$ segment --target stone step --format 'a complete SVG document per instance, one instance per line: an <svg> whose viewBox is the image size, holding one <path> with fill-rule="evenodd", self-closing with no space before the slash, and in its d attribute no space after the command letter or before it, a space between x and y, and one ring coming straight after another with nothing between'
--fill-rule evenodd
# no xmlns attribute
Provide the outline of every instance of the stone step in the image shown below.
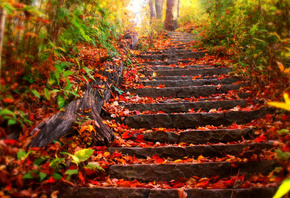
<svg viewBox="0 0 290 198"><path fill-rule="evenodd" d="M193 176L202 177L207 177L207 178L218 175L223 178L238 174L247 176L251 174L257 174L261 173L264 174L268 174L275 169L274 168L278 166L278 162L271 160L267 161L250 161L246 163L237 163L233 166L231 162L215 162L193 163L186 163L156 164L137 164L115 165L111 165L107 170L110 176L118 179L131 180L137 180L142 182L159 181L168 181L175 180L178 178L186 178L188 179Z"/></svg>
<svg viewBox="0 0 290 198"><path fill-rule="evenodd" d="M182 66L176 65L173 65L169 66L146 66L146 69L150 71L163 70L171 70L188 69L209 69L214 68L219 66L221 65L190 65Z"/></svg>
<svg viewBox="0 0 290 198"><path fill-rule="evenodd" d="M110 147L109 150L112 153L116 151L116 150L126 155L134 156L138 158L145 158L150 157L156 154L161 158L167 158L169 157L174 160L179 159L186 157L192 158L194 157L196 158L201 155L205 157L221 157L227 154L232 155L236 155L242 151L243 149L248 147L252 150L260 151L263 149L269 149L273 147L273 142L265 142L263 143L255 143L233 144L225 144L207 145L185 146L187 147L173 146L149 147L145 148L137 147Z"/></svg>
<svg viewBox="0 0 290 198"><path fill-rule="evenodd" d="M156 88L152 88L132 89L127 89L126 92L128 92L136 94L142 97L143 96L149 96L153 98L160 97L168 97L183 98L200 97L200 96L205 97L210 96L214 94L218 94L227 93L228 91L235 90L239 90L240 88L245 86L244 82L239 84L235 84L217 85L191 86L193 87L174 87Z"/></svg>
<svg viewBox="0 0 290 198"><path fill-rule="evenodd" d="M177 53L185 53L192 52L192 50L187 50L180 48L168 48L170 49L166 49L158 51L148 51L142 52L139 54L144 55L154 55L158 54L160 55L164 54Z"/></svg>
<svg viewBox="0 0 290 198"><path fill-rule="evenodd" d="M141 114L128 117L125 117L124 122L127 125L133 128L157 128L161 127L168 128L181 128L179 129L194 128L199 126L203 126L210 125L217 126L222 125L227 126L233 123L242 124L248 123L255 119L262 117L266 114L270 112L270 109L266 108L262 108L258 110L248 111L228 111L224 113L185 113L179 114L181 113L171 114Z"/></svg>
<svg viewBox="0 0 290 198"><path fill-rule="evenodd" d="M200 109L203 111L208 111L212 109L220 108L224 110L231 109L239 105L240 107L244 107L250 104L245 100L216 100L212 101L190 102L180 102L162 103L142 104L124 104L123 106L128 109L132 111L137 110L141 112L150 110L155 112L162 111L166 113L181 112L188 112L189 109L192 110L196 111ZM260 101L256 99L250 101L254 103L252 104L256 104ZM259 102L263 103L263 100Z"/></svg>
<svg viewBox="0 0 290 198"><path fill-rule="evenodd" d="M226 74L232 71L232 68L228 67L222 67L224 68L219 68L193 69L184 69L168 70L150 71L148 71L148 74L154 76L154 77L167 76L180 76L184 75L189 76L187 75L197 76L199 75L204 76L217 75Z"/></svg>
<svg viewBox="0 0 290 198"><path fill-rule="evenodd" d="M182 143L194 144L199 145L197 144L216 143L223 143L234 142L239 141L245 139L250 139L254 136L254 132L253 130L248 128L243 128L245 129L226 129L204 130L196 130L190 129L183 131L179 133L159 131L147 133L142 133L143 136L145 141L151 142L172 143L172 144L177 143L177 144ZM133 134L132 138L137 138L137 136L141 134L140 133L137 133Z"/></svg>
<svg viewBox="0 0 290 198"><path fill-rule="evenodd" d="M165 80L191 80L195 77L197 76L199 77L195 80L204 79L210 79L217 78L221 75L206 76L192 75L183 75L181 76L160 76L158 77L150 76L150 79L147 78L149 77L143 77L139 80L144 81L148 81ZM147 73L144 71L140 72L143 73Z"/></svg>
<svg viewBox="0 0 290 198"><path fill-rule="evenodd" d="M137 57L139 58L153 60L161 60L176 59L184 59L193 58L197 59L201 58L205 56L205 53L203 52L184 52L182 53L177 53L163 54L157 55L159 54L153 55L138 55Z"/></svg>
<svg viewBox="0 0 290 198"><path fill-rule="evenodd" d="M160 61L162 60L156 61L157 60L153 61L147 61L143 62L143 64L152 65L175 65L173 64L177 65L179 63L190 63L193 61L191 60L174 60Z"/></svg>
<svg viewBox="0 0 290 198"><path fill-rule="evenodd" d="M58 196L62 198L70 198L74 197L83 198L94 198L98 197L105 198L162 198L160 197L169 198L176 198L180 197L178 192L180 189L173 188L173 189L148 188L140 187L136 188L136 187L127 188L121 187L80 187L78 188L66 186L67 187L58 187L54 189L59 191ZM187 194L187 198L272 198L276 191L277 187L254 187L252 188L240 188L218 189L209 189L193 188L191 189L187 188L184 190Z"/></svg>
<svg viewBox="0 0 290 198"><path fill-rule="evenodd" d="M217 78L199 79L181 80L156 80L146 81L142 81L142 84L145 86L158 86L161 84L166 86L164 87L174 87L193 86L211 85L226 84L230 84L238 82L238 81L242 79L237 77L232 77L230 78L224 78L220 80Z"/></svg>

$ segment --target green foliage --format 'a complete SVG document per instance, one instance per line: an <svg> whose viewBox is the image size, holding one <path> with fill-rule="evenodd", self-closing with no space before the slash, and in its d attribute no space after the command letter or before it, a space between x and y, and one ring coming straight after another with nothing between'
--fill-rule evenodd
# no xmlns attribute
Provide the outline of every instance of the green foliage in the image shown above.
<svg viewBox="0 0 290 198"><path fill-rule="evenodd" d="M93 149L81 149L83 150L76 151L73 156L72 154L65 152L61 152L61 154L66 154L72 157L74 163L78 165L80 164L78 163L85 161L90 158L94 151Z"/></svg>
<svg viewBox="0 0 290 198"><path fill-rule="evenodd" d="M82 44L93 45L104 48L113 53L116 51L111 44L112 38L118 36L120 31L122 19L116 16L114 12L117 11L112 7L112 3L118 5L125 6L126 2L93 0L77 0L69 1L49 0L37 1L35 4L34 1L0 1L0 7L4 8L8 14L5 25L5 34L3 44L3 51L2 55L3 71L8 71L12 74L17 71L20 78L29 84L38 83L40 87L45 85L45 81L49 82L42 88L43 94L39 89L27 90L42 101L43 97L51 102L58 102L60 109L65 101L60 99L55 100L50 94L54 93L68 101L75 97L79 97L76 93L79 89L72 85L68 79L74 73L71 71L73 64L70 60L78 55L78 50L77 45ZM90 79L94 79L91 75L92 71L89 71L87 67L84 68Z"/></svg>
<svg viewBox="0 0 290 198"><path fill-rule="evenodd" d="M276 193L273 198L280 198L286 194L286 193L290 191L290 178L286 178L282 183L279 188L277 192Z"/></svg>
<svg viewBox="0 0 290 198"><path fill-rule="evenodd" d="M0 115L3 119L7 121L7 124L8 126L16 124L20 124L22 126L26 124L27 125L32 125L32 123L25 115L23 111L17 111L17 114L16 114L10 110L6 109L1 109L0 111Z"/></svg>
<svg viewBox="0 0 290 198"><path fill-rule="evenodd" d="M289 17L290 1L274 0L259 1L253 0L219 0L217 1L204 0L200 1L204 11L201 23L204 25L200 32L201 39L203 43L211 52L228 55L235 59L238 66L247 70L249 76L256 77L254 78L260 86L265 82L259 81L259 77L262 73L273 79L282 79L284 74L279 69L277 62L281 63L286 69L290 67L289 56L289 47L290 26Z"/></svg>
<svg viewBox="0 0 290 198"><path fill-rule="evenodd" d="M289 166L290 152L288 152L282 149L276 149L275 151L278 159L279 159L285 167L285 163L287 170L289 170ZM274 198L279 198L286 194L286 193L290 191L290 177L288 176L279 187L279 188L275 195L274 194ZM268 102L268 104L272 106L290 111L290 101L289 94L286 92L283 94L285 102ZM280 134L280 139L281 143L285 145L289 145L289 141L287 141L287 139L281 137L290 135L289 134L289 130L287 129L282 129L278 131L279 136ZM284 142L286 139L286 143L284 144Z"/></svg>

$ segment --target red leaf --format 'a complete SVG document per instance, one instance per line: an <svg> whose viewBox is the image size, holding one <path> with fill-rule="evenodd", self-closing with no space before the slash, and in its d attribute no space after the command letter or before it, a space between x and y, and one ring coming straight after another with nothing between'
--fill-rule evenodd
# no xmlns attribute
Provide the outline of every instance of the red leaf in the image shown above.
<svg viewBox="0 0 290 198"><path fill-rule="evenodd" d="M281 117L282 122L283 121L287 121L289 117L288 115L283 114Z"/></svg>
<svg viewBox="0 0 290 198"><path fill-rule="evenodd" d="M113 158L118 157L122 157L122 154L116 151L111 155Z"/></svg>
<svg viewBox="0 0 290 198"><path fill-rule="evenodd" d="M164 160L157 155L155 153L152 157L152 158L156 163L160 164L164 162Z"/></svg>
<svg viewBox="0 0 290 198"><path fill-rule="evenodd" d="M290 148L287 144L286 146L284 146L281 150L284 152L290 152Z"/></svg>
<svg viewBox="0 0 290 198"><path fill-rule="evenodd" d="M80 172L79 171L78 176L82 183L86 180L85 179L82 173Z"/></svg>
<svg viewBox="0 0 290 198"><path fill-rule="evenodd" d="M97 181L90 180L88 181L95 185L100 186L101 186L101 183Z"/></svg>
<svg viewBox="0 0 290 198"><path fill-rule="evenodd" d="M12 139L8 139L4 140L4 143L7 145L14 145L18 142L16 140Z"/></svg>
<svg viewBox="0 0 290 198"><path fill-rule="evenodd" d="M128 131L124 133L123 132L122 137L123 139L127 139L131 137L133 135L129 133L131 132Z"/></svg>
<svg viewBox="0 0 290 198"><path fill-rule="evenodd" d="M267 141L267 139L265 135L263 134L258 137L254 139L256 140L254 141L258 142L256 143L263 142Z"/></svg>
<svg viewBox="0 0 290 198"><path fill-rule="evenodd" d="M131 186L131 182L129 181L118 181L115 183L117 183L119 187L130 187Z"/></svg>
<svg viewBox="0 0 290 198"><path fill-rule="evenodd" d="M14 103L14 99L12 98L6 98L2 100L4 101L2 102L9 103Z"/></svg>
<svg viewBox="0 0 290 198"><path fill-rule="evenodd" d="M138 135L135 141L138 143L140 143L145 142L143 138L144 138L143 134L139 135Z"/></svg>
<svg viewBox="0 0 290 198"><path fill-rule="evenodd" d="M57 181L51 176L47 181L46 179L46 183L55 183Z"/></svg>

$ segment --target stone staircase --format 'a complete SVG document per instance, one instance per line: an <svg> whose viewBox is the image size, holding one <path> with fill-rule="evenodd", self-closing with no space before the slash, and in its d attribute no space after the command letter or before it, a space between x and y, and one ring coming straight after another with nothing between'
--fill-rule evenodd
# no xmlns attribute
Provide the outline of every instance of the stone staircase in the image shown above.
<svg viewBox="0 0 290 198"><path fill-rule="evenodd" d="M273 147L273 142L259 142L252 141L255 137L254 129L250 127L241 127L240 124L246 124L271 112L271 109L262 107L254 110L252 106L263 104L263 100L255 99L249 99L250 94L240 91L246 84L241 78L230 75L232 68L219 65L210 65L190 64L193 58L201 58L205 56L205 52L194 52L190 50L184 50L190 41L194 39L192 35L172 32L168 35L173 39L171 48L158 52L153 52L141 54L140 58L146 59L145 69L138 71L143 73L145 77L139 81L145 88L135 89L131 88L126 91L144 98L148 97L153 98L152 102L137 103L129 102L119 103L125 108L133 112L148 112L128 116L117 121L131 127L127 131L146 128L147 133L141 131L131 134L130 140L135 141L141 133L145 142L153 142L155 146L147 147L109 147L110 153L118 152L141 159L156 156L172 163L157 163L117 164L109 166L107 170L109 177L131 181L147 182L163 181L167 184L171 182L185 181L194 181L198 178L211 178L219 175L219 179L243 176L246 181L254 174L268 175L278 165L275 159L270 160L259 158L259 154ZM239 197L256 198L271 198L277 188L273 185L259 185L249 188L239 187L240 179L236 179L235 183L231 188L217 189L210 189L200 186L195 186L189 182L187 187L183 189L178 188L154 187L137 187L133 188L119 187L101 187L97 188L83 187L78 189L77 193L78 197L145 197L155 198L160 197L217 198L224 197L235 198ZM243 160L232 163L229 158L238 156L243 150L247 155L258 156L256 160ZM192 162L177 162L181 159L194 158L199 160ZM68 190L64 197L75 197L76 194ZM214 159L210 161L202 161L202 157ZM165 97L162 102L153 102ZM179 63L190 63L184 66ZM166 146L157 146L164 143ZM213 126L208 128L204 126Z"/></svg>

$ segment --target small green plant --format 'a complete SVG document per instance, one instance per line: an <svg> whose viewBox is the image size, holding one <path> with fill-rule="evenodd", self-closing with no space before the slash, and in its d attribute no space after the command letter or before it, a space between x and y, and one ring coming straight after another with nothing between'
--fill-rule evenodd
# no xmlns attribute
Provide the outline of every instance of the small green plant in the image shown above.
<svg viewBox="0 0 290 198"><path fill-rule="evenodd" d="M30 126L31 125L33 124L25 115L23 111L18 111L12 112L11 110L7 109L1 109L0 111L0 115L3 119L7 121L7 124L8 126L16 124L20 124L21 126L26 125Z"/></svg>

